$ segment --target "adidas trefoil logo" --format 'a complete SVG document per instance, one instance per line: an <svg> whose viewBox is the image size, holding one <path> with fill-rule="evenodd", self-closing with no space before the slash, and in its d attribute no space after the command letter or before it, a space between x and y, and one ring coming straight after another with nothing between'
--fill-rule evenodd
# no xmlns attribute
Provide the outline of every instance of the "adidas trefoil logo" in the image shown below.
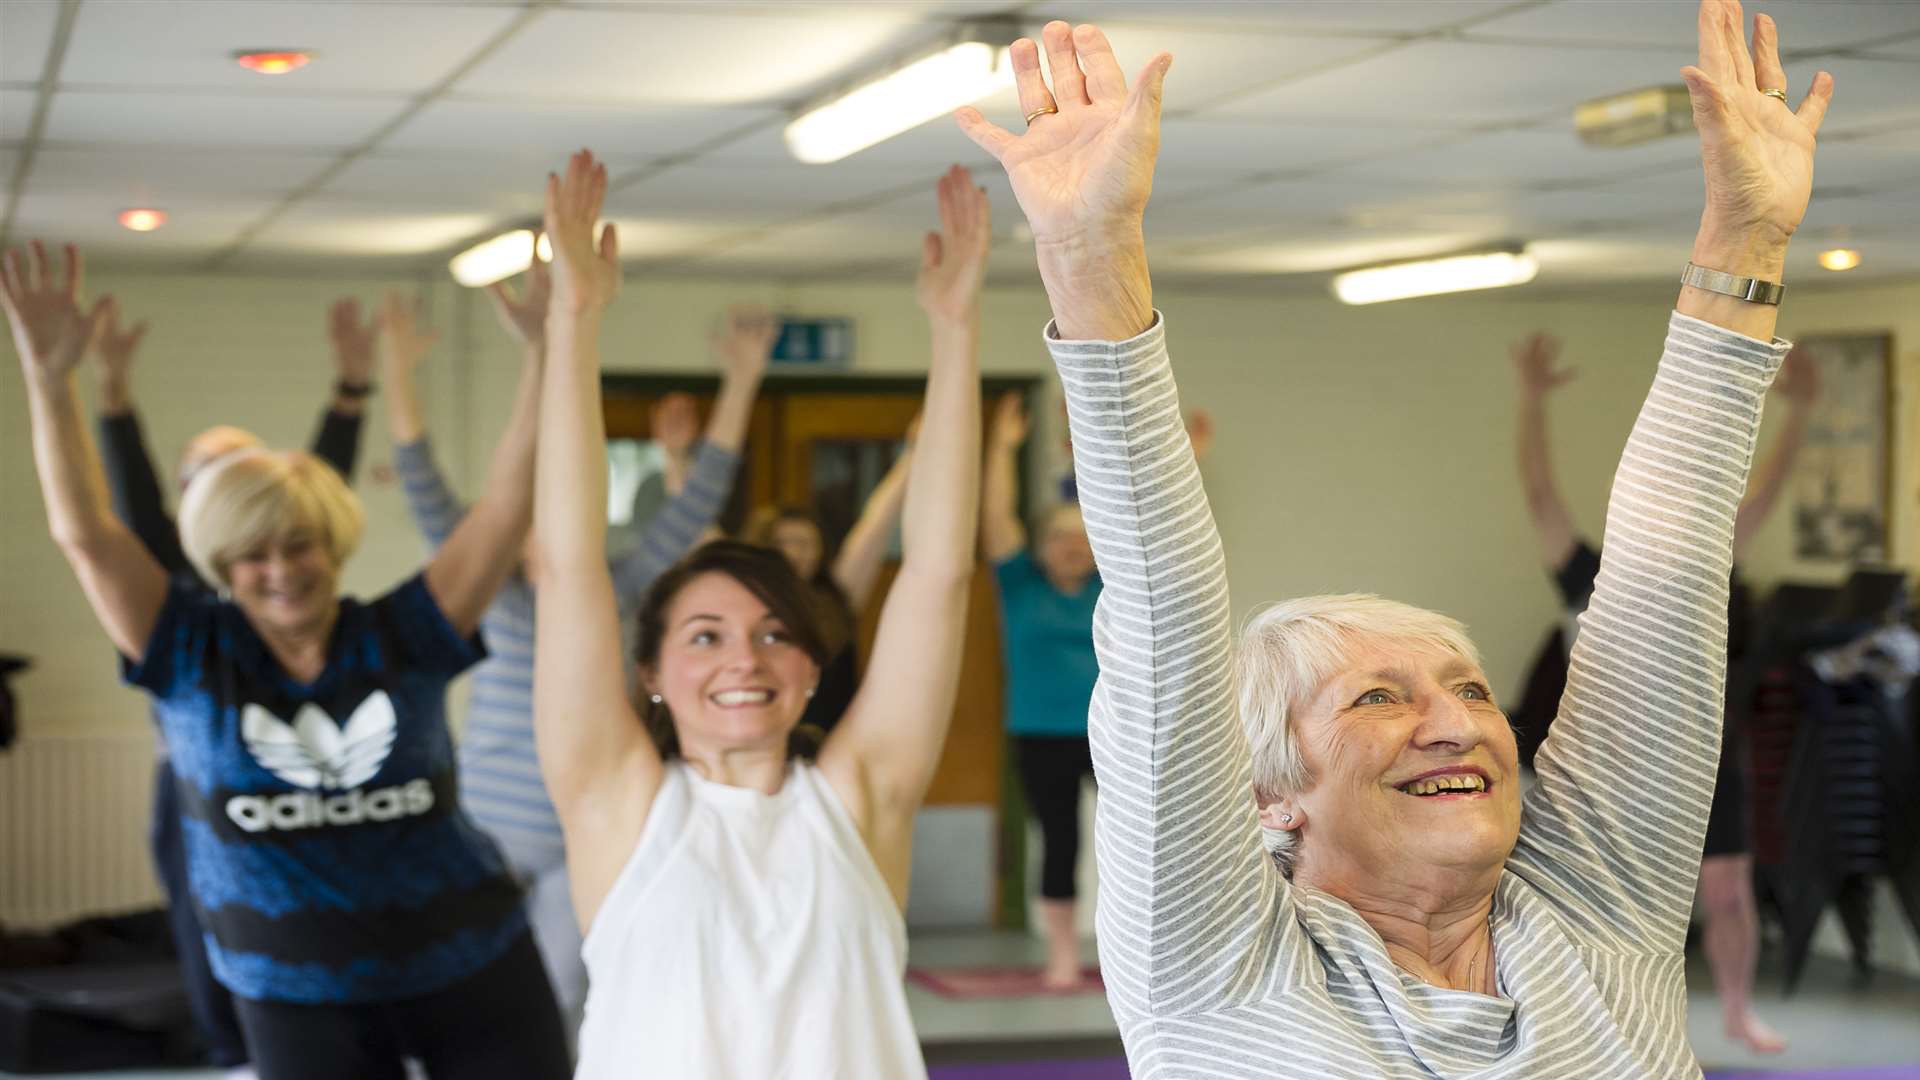
<svg viewBox="0 0 1920 1080"><path fill-rule="evenodd" d="M392 701L385 691L375 690L342 725L315 704L302 704L290 724L256 703L246 703L241 712L241 735L249 753L261 766L289 784L310 790L271 796L235 796L225 805L229 818L246 831L291 830L386 821L425 814L434 807L434 794L430 781L420 778L401 785L368 791L360 787L379 773L391 750L398 726Z"/></svg>

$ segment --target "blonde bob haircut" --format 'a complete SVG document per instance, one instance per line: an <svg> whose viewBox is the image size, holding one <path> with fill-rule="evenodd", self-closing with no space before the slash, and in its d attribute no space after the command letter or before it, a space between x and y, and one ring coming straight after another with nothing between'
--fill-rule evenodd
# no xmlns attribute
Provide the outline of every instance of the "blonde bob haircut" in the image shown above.
<svg viewBox="0 0 1920 1080"><path fill-rule="evenodd" d="M306 452L251 449L228 453L200 469L189 484L181 502L180 521L182 545L189 560L204 580L226 587L230 563L251 551L302 534L327 550L337 569L358 546L365 523L362 505L331 465Z"/></svg>
<svg viewBox="0 0 1920 1080"><path fill-rule="evenodd" d="M1301 754L1292 716L1366 644L1395 643L1441 649L1480 666L1480 655L1460 622L1449 617L1370 594L1342 594L1300 598L1269 604L1254 612L1245 626L1236 660L1239 712L1251 751L1254 791L1264 803L1306 790L1313 780ZM1262 828L1265 846L1290 878L1297 858L1297 835L1291 831Z"/></svg>

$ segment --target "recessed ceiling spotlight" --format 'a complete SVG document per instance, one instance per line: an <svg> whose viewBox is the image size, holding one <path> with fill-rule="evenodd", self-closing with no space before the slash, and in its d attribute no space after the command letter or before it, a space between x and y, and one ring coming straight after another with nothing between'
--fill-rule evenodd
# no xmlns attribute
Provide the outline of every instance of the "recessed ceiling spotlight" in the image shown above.
<svg viewBox="0 0 1920 1080"><path fill-rule="evenodd" d="M314 58L310 52L297 50L243 50L233 53L233 59L241 66L263 75L279 75L289 73L307 65Z"/></svg>
<svg viewBox="0 0 1920 1080"><path fill-rule="evenodd" d="M166 223L168 217L164 211L151 208L134 208L122 211L118 216L118 221L127 229L138 232L148 232L158 229Z"/></svg>
<svg viewBox="0 0 1920 1080"><path fill-rule="evenodd" d="M1861 264L1861 253L1853 249L1837 248L1821 252L1818 257L1820 265L1830 271L1841 272L1850 270Z"/></svg>

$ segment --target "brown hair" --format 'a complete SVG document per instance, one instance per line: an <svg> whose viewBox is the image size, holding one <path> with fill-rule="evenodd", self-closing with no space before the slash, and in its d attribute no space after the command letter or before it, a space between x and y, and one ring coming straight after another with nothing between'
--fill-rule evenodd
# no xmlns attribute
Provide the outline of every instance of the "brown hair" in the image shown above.
<svg viewBox="0 0 1920 1080"><path fill-rule="evenodd" d="M797 576L784 556L772 549L738 541L717 540L697 548L654 581L639 612L637 660L644 672L655 669L666 634L666 613L677 595L694 580L709 573L723 574L741 585L767 606L771 616L782 624L794 641L823 671L831 658L828 642L809 586ZM668 707L643 697L638 706L648 731L663 758L677 757L680 751ZM817 752L824 733L811 725L798 725L789 736L789 756L811 757Z"/></svg>

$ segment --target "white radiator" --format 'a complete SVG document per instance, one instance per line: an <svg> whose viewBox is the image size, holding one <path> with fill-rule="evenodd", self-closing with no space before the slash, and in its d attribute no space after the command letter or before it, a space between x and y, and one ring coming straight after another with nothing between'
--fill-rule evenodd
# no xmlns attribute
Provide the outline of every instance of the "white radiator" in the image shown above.
<svg viewBox="0 0 1920 1080"><path fill-rule="evenodd" d="M148 853L148 836L155 751L151 736L23 739L0 755L0 920L11 929L42 928L84 915L120 911L164 903Z"/></svg>

